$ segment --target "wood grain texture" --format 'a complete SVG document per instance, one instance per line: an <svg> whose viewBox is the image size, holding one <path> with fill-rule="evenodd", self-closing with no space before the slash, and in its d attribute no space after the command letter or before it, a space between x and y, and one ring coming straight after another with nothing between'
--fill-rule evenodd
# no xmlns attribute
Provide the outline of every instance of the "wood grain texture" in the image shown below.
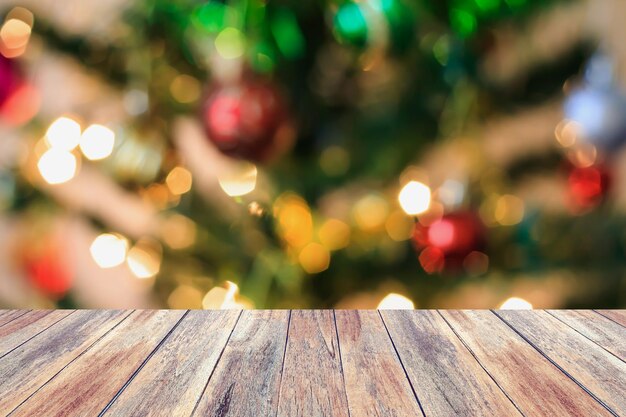
<svg viewBox="0 0 626 417"><path fill-rule="evenodd" d="M21 316L29 312L27 311L29 310L0 310L0 326L4 326L4 325Z"/></svg>
<svg viewBox="0 0 626 417"><path fill-rule="evenodd" d="M436 311L394 311L382 310L381 314L395 346L424 410L426 416L522 416L513 404L493 381Z"/></svg>
<svg viewBox="0 0 626 417"><path fill-rule="evenodd" d="M258 417L275 416L277 412L278 398L290 311L245 310L240 317L220 360L199 402L194 414L200 416L217 416Z"/></svg>
<svg viewBox="0 0 626 417"><path fill-rule="evenodd" d="M376 416L396 417L405 416L422 416L423 414L383 324L381 317L377 311L343 311L336 311L336 320L349 409L351 417Z"/></svg>
<svg viewBox="0 0 626 417"><path fill-rule="evenodd" d="M135 311L91 348L71 363L12 413L12 416L95 416L103 409L151 353L179 321L185 311Z"/></svg>
<svg viewBox="0 0 626 417"><path fill-rule="evenodd" d="M544 311L533 311L533 315L527 312L510 310L496 312L500 316L546 356L617 414L626 414L626 364L591 341Z"/></svg>
<svg viewBox="0 0 626 417"><path fill-rule="evenodd" d="M348 411L338 346L333 310L292 311L280 391L278 417L348 417Z"/></svg>
<svg viewBox="0 0 626 417"><path fill-rule="evenodd" d="M441 311L441 313L483 366L510 397L525 416L610 416L611 414L599 403L511 329L491 311ZM524 311L530 317L533 311Z"/></svg>
<svg viewBox="0 0 626 417"><path fill-rule="evenodd" d="M598 313L621 325L622 326L626 327L626 310L594 310Z"/></svg>
<svg viewBox="0 0 626 417"><path fill-rule="evenodd" d="M150 359L104 414L118 416L165 416L189 416L198 401L240 314L239 311L225 310L223 311L190 311L158 350Z"/></svg>
<svg viewBox="0 0 626 417"><path fill-rule="evenodd" d="M606 350L623 360L626 360L626 328L621 326L607 318L592 311L584 310L549 310L548 313L570 326Z"/></svg>
<svg viewBox="0 0 626 417"><path fill-rule="evenodd" d="M54 326L54 331L41 333L0 359L0 414L5 415L27 398L71 361L77 357L120 321L127 313L120 311L76 311Z"/></svg>
<svg viewBox="0 0 626 417"><path fill-rule="evenodd" d="M39 333L49 328L73 312L72 310L40 310L30 312L15 319L1 327L0 328L0 357L6 354Z"/></svg>

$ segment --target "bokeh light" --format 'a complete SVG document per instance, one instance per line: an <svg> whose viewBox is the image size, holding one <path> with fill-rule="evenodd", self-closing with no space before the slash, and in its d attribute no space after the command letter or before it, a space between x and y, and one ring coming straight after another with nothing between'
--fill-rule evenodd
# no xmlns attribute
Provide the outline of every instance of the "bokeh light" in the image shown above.
<svg viewBox="0 0 626 417"><path fill-rule="evenodd" d="M52 149L53 148L68 151L73 150L77 145L78 147L81 137L81 128L79 123L75 120L69 117L60 117L53 122L49 127L46 133L46 140Z"/></svg>
<svg viewBox="0 0 626 417"><path fill-rule="evenodd" d="M398 196L399 202L403 210L410 215L417 215L426 212L430 206L431 196L431 192L429 187L422 183L417 181L409 181L401 190Z"/></svg>
<svg viewBox="0 0 626 417"><path fill-rule="evenodd" d="M310 274L315 274L328 269L330 262L330 253L324 246L318 243L312 242L303 248L299 255L298 259L303 269Z"/></svg>
<svg viewBox="0 0 626 417"><path fill-rule="evenodd" d="M414 303L408 298L402 295L395 293L390 293L383 298L378 305L377 309L382 310L389 309L387 310L413 309L415 308Z"/></svg>
<svg viewBox="0 0 626 417"><path fill-rule="evenodd" d="M85 157L90 160L100 160L106 158L112 154L115 143L115 135L112 130L104 126L97 124L92 124L81 134L79 145L82 152Z"/></svg>
<svg viewBox="0 0 626 417"><path fill-rule="evenodd" d="M134 276L140 279L145 279L153 277L159 273L161 261L161 252L159 246L151 241L144 240L140 240L132 247L128 253L126 261L130 270Z"/></svg>
<svg viewBox="0 0 626 417"><path fill-rule="evenodd" d="M511 297L504 301L499 307L500 309L507 310L523 310L532 309L533 305L529 302L521 298L517 297Z"/></svg>
<svg viewBox="0 0 626 417"><path fill-rule="evenodd" d="M167 186L172 194L177 195L181 195L191 190L192 184L192 175L190 171L183 167L179 166L171 170L166 178L166 182Z"/></svg>
<svg viewBox="0 0 626 417"><path fill-rule="evenodd" d="M122 264L126 258L128 247L128 240L122 236L117 234L105 233L95 238L90 247L90 252L93 260L102 268L111 268Z"/></svg>
<svg viewBox="0 0 626 417"><path fill-rule="evenodd" d="M253 191L256 187L257 175L257 168L255 164L244 162L238 162L237 166L227 172L223 172L218 174L219 185L226 194L232 197L237 197L245 195Z"/></svg>
<svg viewBox="0 0 626 417"><path fill-rule="evenodd" d="M77 159L71 152L61 149L52 148L47 150L39 159L37 165L39 172L44 180L48 183L54 185L64 183L71 180L76 175L77 169Z"/></svg>

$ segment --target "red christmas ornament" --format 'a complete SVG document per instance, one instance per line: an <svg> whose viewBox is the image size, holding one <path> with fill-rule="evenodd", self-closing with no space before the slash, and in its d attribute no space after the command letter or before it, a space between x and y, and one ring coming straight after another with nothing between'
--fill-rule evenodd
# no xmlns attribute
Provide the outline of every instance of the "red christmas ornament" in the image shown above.
<svg viewBox="0 0 626 417"><path fill-rule="evenodd" d="M592 166L584 168L576 167L571 170L568 177L568 182L571 200L577 209L590 209L596 206L603 200L607 193L610 186L610 175L607 169L602 166Z"/></svg>
<svg viewBox="0 0 626 417"><path fill-rule="evenodd" d="M293 137L293 130L290 123L285 102L275 86L266 82L249 80L236 85L216 86L208 96L203 107L203 121L208 137L217 147L220 151L229 156L255 161L263 161L271 158L286 148L290 144Z"/></svg>
<svg viewBox="0 0 626 417"><path fill-rule="evenodd" d="M461 267L465 259L471 252L483 250L486 245L486 231L482 222L474 212L465 211L452 213L446 215L427 226L416 223L412 239L416 249L420 251L419 260L425 271L429 273L441 272L444 268L451 269L457 269Z"/></svg>
<svg viewBox="0 0 626 417"><path fill-rule="evenodd" d="M39 253L33 253L25 255L24 266L29 278L34 286L47 295L52 298L59 299L70 289L73 279L70 267L62 260L57 251L53 248L45 248Z"/></svg>
<svg viewBox="0 0 626 417"><path fill-rule="evenodd" d="M14 63L10 60L0 54L0 106L2 106L11 96L19 86L21 82L21 78Z"/></svg>

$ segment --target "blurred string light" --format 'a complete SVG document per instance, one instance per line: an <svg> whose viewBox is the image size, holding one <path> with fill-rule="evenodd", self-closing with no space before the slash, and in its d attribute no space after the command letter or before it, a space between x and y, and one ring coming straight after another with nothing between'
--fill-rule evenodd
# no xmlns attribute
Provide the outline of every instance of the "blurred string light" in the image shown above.
<svg viewBox="0 0 626 417"><path fill-rule="evenodd" d="M39 159L37 165L39 172L44 180L49 184L54 185L64 183L72 179L76 175L78 163L76 158L71 152L61 149L51 148L44 152Z"/></svg>
<svg viewBox="0 0 626 417"><path fill-rule="evenodd" d="M429 187L422 183L417 181L410 181L402 188L398 196L398 198L400 205L405 212L410 215L418 215L427 211L430 205L431 197L431 192Z"/></svg>
<svg viewBox="0 0 626 417"><path fill-rule="evenodd" d="M144 239L139 241L133 246L128 253L126 261L130 270L137 278L142 279L150 278L158 274L160 270L161 258L162 255L160 246L155 242L149 241Z"/></svg>
<svg viewBox="0 0 626 417"><path fill-rule="evenodd" d="M46 133L45 139L51 148L67 151L71 151L78 146L81 138L81 128L79 123L75 120L69 117L60 117L53 122L49 127Z"/></svg>
<svg viewBox="0 0 626 417"><path fill-rule="evenodd" d="M179 214L174 214L163 221L160 232L161 234L161 239L171 248L176 250L180 249L184 249L193 245L196 239L196 225L191 219Z"/></svg>
<svg viewBox="0 0 626 417"><path fill-rule="evenodd" d="M115 143L115 135L112 130L104 126L97 124L93 124L86 128L80 138L79 146L82 152L85 157L90 160L100 160L106 158L112 154Z"/></svg>
<svg viewBox="0 0 626 417"><path fill-rule="evenodd" d="M413 302L408 298L402 295L395 293L389 293L378 303L377 309L383 310L388 309L394 310L403 309L414 309L415 307Z"/></svg>
<svg viewBox="0 0 626 417"><path fill-rule="evenodd" d="M533 309L533 305L529 302L521 298L517 297L511 297L506 300L501 304L499 308L505 310L522 310Z"/></svg>
<svg viewBox="0 0 626 417"><path fill-rule="evenodd" d="M358 200L354 206L353 211L353 216L356 223L359 228L364 231L371 232L376 231L383 227L388 215L389 206L388 205L387 200L377 193L369 193Z"/></svg>
<svg viewBox="0 0 626 417"><path fill-rule="evenodd" d="M190 171L181 166L177 166L171 170L166 179L166 184L171 193L175 195L181 195L186 193L191 190L192 182L192 175Z"/></svg>
<svg viewBox="0 0 626 417"><path fill-rule="evenodd" d="M208 292L204 297L202 301L202 307L205 309L238 309L253 308L252 304L248 301L239 297L239 288L234 282L226 281L227 288L219 287L215 287Z"/></svg>
<svg viewBox="0 0 626 417"><path fill-rule="evenodd" d="M286 193L278 197L274 204L274 214L278 220L277 225L279 234L291 247L300 248L311 242L313 235L313 221L310 209L306 201L296 194L290 193Z"/></svg>
<svg viewBox="0 0 626 417"><path fill-rule="evenodd" d="M298 259L300 264L306 273L313 274L322 272L328 268L330 264L330 254L328 249L319 243L312 242L305 246L300 253Z"/></svg>
<svg viewBox="0 0 626 417"><path fill-rule="evenodd" d="M31 35L34 18L32 13L28 10L22 7L16 7L7 14L4 22L0 28L0 51L6 58L15 58L20 56L26 51Z"/></svg>
<svg viewBox="0 0 626 417"><path fill-rule="evenodd" d="M318 232L318 236L321 244L329 250L338 250L344 248L349 245L351 232L349 226L345 223L336 219L328 219L323 223Z"/></svg>
<svg viewBox="0 0 626 417"><path fill-rule="evenodd" d="M244 54L246 46L246 40L244 34L236 28L231 27L227 27L220 32L215 39L215 49L222 58L227 59L233 59L240 58Z"/></svg>
<svg viewBox="0 0 626 417"><path fill-rule="evenodd" d="M96 264L102 268L111 268L122 264L126 258L128 247L128 240L122 236L117 234L105 233L95 238L90 247L90 252L92 257Z"/></svg>
<svg viewBox="0 0 626 417"><path fill-rule="evenodd" d="M245 195L253 191L256 187L257 175L257 167L251 163L240 161L230 170L218 173L218 182L223 191L228 195L232 197L237 197Z"/></svg>

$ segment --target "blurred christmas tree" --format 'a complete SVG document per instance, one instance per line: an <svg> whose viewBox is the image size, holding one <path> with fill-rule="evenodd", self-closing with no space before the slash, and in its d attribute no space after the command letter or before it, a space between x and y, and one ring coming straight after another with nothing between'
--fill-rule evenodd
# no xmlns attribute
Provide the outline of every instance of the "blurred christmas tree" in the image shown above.
<svg viewBox="0 0 626 417"><path fill-rule="evenodd" d="M626 305L625 163L626 119L626 50L623 45L626 5L619 1L468 0L379 0L310 2L246 0L139 0L133 3L70 0L62 3L34 1L3 2L0 52L0 306L228 308L253 307L441 308L546 307L616 307Z"/></svg>

